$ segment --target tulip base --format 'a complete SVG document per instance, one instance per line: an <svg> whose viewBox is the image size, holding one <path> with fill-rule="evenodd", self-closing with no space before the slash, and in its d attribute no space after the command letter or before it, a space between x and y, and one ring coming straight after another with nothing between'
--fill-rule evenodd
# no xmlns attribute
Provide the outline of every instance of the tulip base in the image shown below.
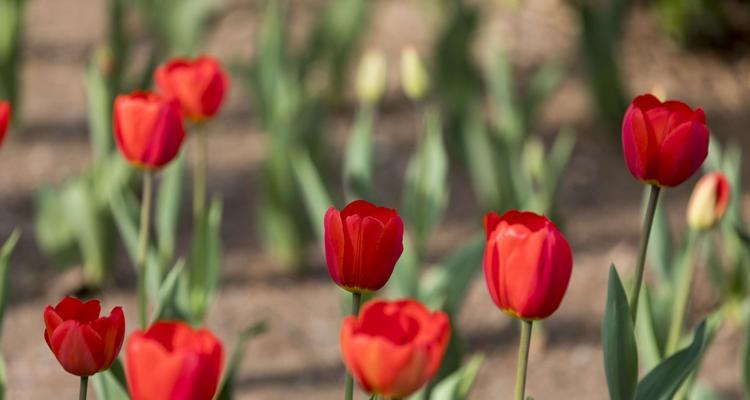
<svg viewBox="0 0 750 400"><path fill-rule="evenodd" d="M86 400L87 396L88 378L88 376L81 376L80 381L79 400Z"/></svg>
<svg viewBox="0 0 750 400"><path fill-rule="evenodd" d="M521 334L519 348L517 367L517 371L514 400L524 400L529 351L530 345L533 321L529 320L521 320Z"/></svg>

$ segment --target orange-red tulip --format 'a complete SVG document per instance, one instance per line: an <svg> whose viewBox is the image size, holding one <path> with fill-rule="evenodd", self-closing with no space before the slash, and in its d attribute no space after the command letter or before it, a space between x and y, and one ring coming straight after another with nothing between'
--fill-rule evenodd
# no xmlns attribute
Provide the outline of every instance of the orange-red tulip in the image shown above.
<svg viewBox="0 0 750 400"><path fill-rule="evenodd" d="M229 77L222 69L218 61L212 57L202 56L195 59L179 58L172 59L167 63L158 67L155 73L155 80L159 90L167 96L173 97L178 99L185 117L193 121L201 121L213 117L218 111L225 97L229 84Z"/></svg>
<svg viewBox="0 0 750 400"><path fill-rule="evenodd" d="M133 400L211 400L217 389L222 369L223 357L222 343L207 329L194 329L182 322L156 322L146 331L135 331L127 340L125 366L129 390Z"/></svg>
<svg viewBox="0 0 750 400"><path fill-rule="evenodd" d="M358 200L349 204L340 212L331 206L324 218L326 259L330 276L336 284L351 292L361 293L378 290L383 287L390 277L403 249L403 223L396 210L376 206L364 200Z"/></svg>
<svg viewBox="0 0 750 400"><path fill-rule="evenodd" d="M121 307L113 307L109 317L99 317L101 308L99 300L91 300L84 302L72 297L65 297L55 307L47 306L44 312L45 331L44 336L45 340L62 367L71 374L84 377L93 375L110 367L119 353L123 342L125 330L125 319Z"/></svg>
<svg viewBox="0 0 750 400"><path fill-rule="evenodd" d="M572 253L566 240L553 223L545 217L531 212L521 212L512 210L500 217L494 213L488 213L485 218L485 226L487 238L483 265L487 287L494 302L501 310L515 317L526 320L533 320L546 318L557 310L565 294L572 271Z"/></svg>
<svg viewBox="0 0 750 400"><path fill-rule="evenodd" d="M147 169L158 169L173 160L178 153L185 136L183 124L178 102L150 92L134 92L130 94L117 96L114 103L114 127L116 142L123 156L134 165Z"/></svg>
<svg viewBox="0 0 750 400"><path fill-rule="evenodd" d="M342 355L347 368L364 390L369 393L389 398L404 398L416 392L430 380L439 368L450 337L450 327L448 316L443 312L431 312L417 301L409 299L390 302L378 299L367 303L358 316L347 317L344 321L340 336L340 340Z"/></svg>
<svg viewBox="0 0 750 400"><path fill-rule="evenodd" d="M719 172L714 172L706 175L701 178L696 185L690 198L687 211L687 220L690 227L697 230L708 229L714 226L721 220L728 206L731 194L730 184L725 175Z"/></svg>
<svg viewBox="0 0 750 400"><path fill-rule="evenodd" d="M686 180L698 170L708 154L709 133L703 110L699 108L694 110L684 103L672 100L663 103L651 94L635 97L625 114L622 126L622 143L625 160L632 175L643 182L664 187L677 186Z"/></svg>
<svg viewBox="0 0 750 400"><path fill-rule="evenodd" d="M7 133L11 118L11 106L9 102L0 100L0 144L1 146Z"/></svg>

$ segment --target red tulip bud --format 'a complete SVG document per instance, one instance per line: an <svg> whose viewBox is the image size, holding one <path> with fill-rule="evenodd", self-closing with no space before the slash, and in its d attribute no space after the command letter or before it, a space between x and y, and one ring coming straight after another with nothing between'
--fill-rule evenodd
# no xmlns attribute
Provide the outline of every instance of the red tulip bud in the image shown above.
<svg viewBox="0 0 750 400"><path fill-rule="evenodd" d="M417 391L431 379L439 368L450 337L450 325L447 315L443 312L431 312L415 300L407 299L398 301L372 300L364 306L359 316L352 316L345 319L341 331L340 340L342 355L347 368L365 390L369 393L388 398L405 398Z"/></svg>
<svg viewBox="0 0 750 400"><path fill-rule="evenodd" d="M136 331L129 337L126 347L126 373L129 390L133 400L212 400L217 389L222 369L223 351L221 342L209 331L205 329L195 330L183 322L156 322L146 331Z"/></svg>
<svg viewBox="0 0 750 400"><path fill-rule="evenodd" d="M689 178L701 165L708 154L709 132L706 126L705 115L702 109L698 108L694 110L682 102L676 101L662 102L652 95L646 94L635 98L627 110L622 125L622 144L626 163L632 175L643 182L664 187L677 186Z"/></svg>
<svg viewBox="0 0 750 400"><path fill-rule="evenodd" d="M11 118L11 106L9 102L0 100L0 145L2 145L8 130L10 124Z"/></svg>
<svg viewBox="0 0 750 400"><path fill-rule="evenodd" d="M176 100L169 100L156 94L148 92L134 92L127 95L118 95L114 103L114 127L116 142L123 156L134 165L147 169L157 169L170 162L178 154L185 135L178 104Z"/></svg>
<svg viewBox="0 0 750 400"><path fill-rule="evenodd" d="M176 58L157 68L155 75L155 80L159 89L164 95L178 99L184 116L193 121L201 121L213 117L218 111L225 97L229 83L228 75L222 70L218 61L212 57L202 56L195 59Z"/></svg>
<svg viewBox="0 0 750 400"><path fill-rule="evenodd" d="M722 173L715 172L703 176L698 182L695 187L688 203L687 216L688 225L692 228L697 230L708 229L714 226L720 221L726 210L730 199L731 193L730 185L727 179Z"/></svg>
<svg viewBox="0 0 750 400"><path fill-rule="evenodd" d="M487 287L494 302L501 310L515 317L526 320L544 319L556 311L564 297L572 271L572 255L569 245L557 228L549 219L531 212L522 212L511 210L500 217L493 213L488 213L485 218L485 226L487 238L483 265Z"/></svg>
<svg viewBox="0 0 750 400"><path fill-rule="evenodd" d="M383 287L390 277L403 249L403 223L396 210L376 206L363 200L358 200L348 204L341 212L331 207L324 216L325 234L325 250L329 274L335 283L348 291L361 293L378 290Z"/></svg>
<svg viewBox="0 0 750 400"><path fill-rule="evenodd" d="M119 353L123 342L125 330L125 321L123 312L120 307L113 308L109 317L99 317L101 307L99 300L92 300L84 302L72 297L65 297L54 308L48 305L44 312L45 330L44 334L45 340L59 362L66 371L77 376L90 376L109 368Z"/></svg>

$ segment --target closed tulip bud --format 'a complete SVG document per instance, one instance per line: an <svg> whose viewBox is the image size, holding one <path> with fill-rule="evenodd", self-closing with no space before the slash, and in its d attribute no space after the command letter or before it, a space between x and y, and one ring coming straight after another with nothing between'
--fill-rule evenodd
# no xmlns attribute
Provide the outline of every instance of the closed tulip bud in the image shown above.
<svg viewBox="0 0 750 400"><path fill-rule="evenodd" d="M625 113L622 128L622 143L625 160L632 175L640 181L662 187L672 187L681 184L700 168L708 153L709 134L703 110L699 108L694 110L684 103L674 100L662 102L649 93L635 98Z"/></svg>
<svg viewBox="0 0 750 400"><path fill-rule="evenodd" d="M11 117L11 106L9 102L0 100L0 145L2 145L7 134L8 129L10 125Z"/></svg>
<svg viewBox="0 0 750 400"><path fill-rule="evenodd" d="M392 273L396 263L403 251L403 222L396 210L376 206L364 200L357 200L346 206L343 210L339 211L332 207L326 213L324 219L324 235L326 259L330 276L336 284L348 291L355 293L364 293L378 290L386 284Z"/></svg>
<svg viewBox="0 0 750 400"><path fill-rule="evenodd" d="M182 322L156 322L146 331L136 331L129 337L126 347L125 367L128 386L132 400L212 400L218 387L223 363L223 350L221 342L209 331L205 329L196 330Z"/></svg>
<svg viewBox="0 0 750 400"><path fill-rule="evenodd" d="M573 263L571 250L566 240L553 223L545 217L531 212L522 212L511 210L500 216L494 213L488 213L485 218L486 242L483 265L486 282L490 295L498 308L510 315L523 320L545 319L557 310L567 289L572 270Z"/></svg>
<svg viewBox="0 0 750 400"><path fill-rule="evenodd" d="M184 128L177 101L167 99L151 92L134 92L130 94L117 96L114 102L114 113L113 117L116 142L121 153L128 161L138 167L146 169L158 169L173 160L178 153L185 136Z"/></svg>
<svg viewBox="0 0 750 400"><path fill-rule="evenodd" d="M63 368L71 374L83 377L91 376L110 367L119 353L123 342L125 330L125 319L121 307L114 307L108 317L100 317L101 306L99 300L92 300L84 302L72 297L65 297L54 307L48 305L44 312L44 318L45 328L44 337L49 347Z"/></svg>
<svg viewBox="0 0 750 400"><path fill-rule="evenodd" d="M428 74L415 48L408 47L402 50L401 59L401 76L403 88L405 93L411 100L416 101L422 100L429 90L430 83Z"/></svg>
<svg viewBox="0 0 750 400"><path fill-rule="evenodd" d="M360 102L364 104L371 105L377 103L383 95L386 85L386 62L385 57L381 51L375 50L370 50L365 53L360 63L357 78L357 92Z"/></svg>
<svg viewBox="0 0 750 400"><path fill-rule="evenodd" d="M405 398L416 392L432 378L439 368L450 337L450 325L447 315L443 312L431 312L415 300L407 299L398 301L372 300L365 305L359 316L350 316L345 319L341 330L340 339L342 355L348 371L354 376L362 388L369 393L387 398Z"/></svg>
<svg viewBox="0 0 750 400"><path fill-rule="evenodd" d="M186 118L194 122L202 121L213 117L218 111L224 100L229 84L229 77L222 69L218 61L214 57L202 56L195 59L180 58L172 59L167 63L158 67L155 73L155 80L159 91L166 96L178 99L183 113Z"/></svg>
<svg viewBox="0 0 750 400"><path fill-rule="evenodd" d="M696 185L689 200L687 211L687 218L688 224L692 229L699 230L709 229L715 226L722 218L727 208L731 194L731 188L727 178L721 173L715 172L706 175L701 178Z"/></svg>

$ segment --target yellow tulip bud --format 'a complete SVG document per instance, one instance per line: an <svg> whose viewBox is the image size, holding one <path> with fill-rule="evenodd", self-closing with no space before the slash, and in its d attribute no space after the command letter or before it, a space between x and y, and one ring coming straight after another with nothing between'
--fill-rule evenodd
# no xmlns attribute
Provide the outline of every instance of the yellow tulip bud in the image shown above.
<svg viewBox="0 0 750 400"><path fill-rule="evenodd" d="M357 94L361 103L370 105L378 102L384 93L386 85L386 62L384 54L378 50L368 50L363 56L359 66L357 78Z"/></svg>
<svg viewBox="0 0 750 400"><path fill-rule="evenodd" d="M689 201L687 211L687 220L688 224L692 229L699 230L709 229L716 225L725 213L730 197L730 187L728 181L724 175L718 172L714 172L704 176L699 180L694 189Z"/></svg>
<svg viewBox="0 0 750 400"><path fill-rule="evenodd" d="M415 48L411 47L407 47L402 50L401 59L401 75L402 85L405 93L411 100L416 101L422 100L429 90L430 83L428 74Z"/></svg>

